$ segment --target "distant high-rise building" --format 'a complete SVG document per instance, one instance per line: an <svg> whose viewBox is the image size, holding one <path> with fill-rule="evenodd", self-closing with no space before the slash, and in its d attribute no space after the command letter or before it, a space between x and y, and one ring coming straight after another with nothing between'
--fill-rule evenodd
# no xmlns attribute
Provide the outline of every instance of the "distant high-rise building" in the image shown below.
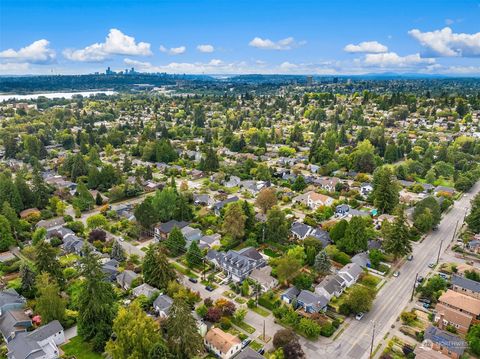
<svg viewBox="0 0 480 359"><path fill-rule="evenodd" d="M105 70L106 75L114 75L115 73L116 72L112 71L110 67L107 67L106 72Z"/></svg>
<svg viewBox="0 0 480 359"><path fill-rule="evenodd" d="M313 84L313 76L307 76L306 82L307 80L307 86L312 86Z"/></svg>
<svg viewBox="0 0 480 359"><path fill-rule="evenodd" d="M333 83L338 83L339 80L338 77L334 77L333 79Z"/></svg>

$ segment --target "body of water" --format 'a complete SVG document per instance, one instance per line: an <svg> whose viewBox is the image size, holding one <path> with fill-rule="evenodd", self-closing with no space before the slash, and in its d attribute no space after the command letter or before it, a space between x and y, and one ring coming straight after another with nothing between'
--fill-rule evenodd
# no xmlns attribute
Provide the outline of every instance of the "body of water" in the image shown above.
<svg viewBox="0 0 480 359"><path fill-rule="evenodd" d="M76 95L81 95L84 97L88 97L91 95L101 94L110 95L114 95L118 93L112 90L98 91L93 90L91 91L69 92L63 92L41 93L25 94L21 95L17 94L0 94L0 102L13 99L20 100L34 100L41 96L49 99L60 98L70 99Z"/></svg>

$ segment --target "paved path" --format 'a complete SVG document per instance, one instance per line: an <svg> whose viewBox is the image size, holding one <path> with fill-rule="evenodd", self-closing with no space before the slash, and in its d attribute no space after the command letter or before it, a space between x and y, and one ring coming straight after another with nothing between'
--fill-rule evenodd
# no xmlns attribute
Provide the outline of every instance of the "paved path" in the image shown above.
<svg viewBox="0 0 480 359"><path fill-rule="evenodd" d="M72 327L67 329L64 332L66 342L73 338L77 336L77 325L76 325Z"/></svg>

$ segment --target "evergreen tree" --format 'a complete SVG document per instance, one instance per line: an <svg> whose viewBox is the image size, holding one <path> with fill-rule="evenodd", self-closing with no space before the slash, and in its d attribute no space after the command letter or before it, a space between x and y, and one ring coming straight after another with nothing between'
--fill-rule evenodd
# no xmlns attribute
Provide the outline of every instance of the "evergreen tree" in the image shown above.
<svg viewBox="0 0 480 359"><path fill-rule="evenodd" d="M83 247L84 256L80 259L81 269L81 274L84 279L81 284L80 291L78 298L78 311L79 313L77 321L78 327L78 334L88 341L91 341L95 350L100 352L103 351L106 341L110 338L112 330L112 323L115 316L116 309L115 304L115 294L111 283L105 280L105 275L98 257L88 245Z"/></svg>
<svg viewBox="0 0 480 359"><path fill-rule="evenodd" d="M176 206L174 218L179 221L188 221L192 220L194 216L192 208L189 204L187 198L182 194L181 194L177 196Z"/></svg>
<svg viewBox="0 0 480 359"><path fill-rule="evenodd" d="M187 263L188 263L190 267L198 266L202 264L203 254L199 247L197 243L197 241L193 241L189 247L186 256Z"/></svg>
<svg viewBox="0 0 480 359"><path fill-rule="evenodd" d="M149 353L148 358L149 359L174 359L174 356L171 354L166 345L163 341L159 341L152 347Z"/></svg>
<svg viewBox="0 0 480 359"><path fill-rule="evenodd" d="M77 191L77 195L73 200L73 205L83 211L89 210L93 208L95 201L92 195L88 190L86 186L83 182L78 183Z"/></svg>
<svg viewBox="0 0 480 359"><path fill-rule="evenodd" d="M37 276L36 281L36 291L37 293L35 309L40 315L42 319L42 323L46 324L54 320L63 321L65 316L66 303L60 294L60 289L55 279L51 277L49 273L45 272Z"/></svg>
<svg viewBox="0 0 480 359"><path fill-rule="evenodd" d="M22 262L20 268L21 288L20 286L21 294L27 298L33 298L35 291L35 282L36 274L31 267L27 262Z"/></svg>
<svg viewBox="0 0 480 359"><path fill-rule="evenodd" d="M479 233L480 231L480 194L477 194L472 201L471 209L469 214L466 218L466 222L468 225L469 229L473 231L475 233Z"/></svg>
<svg viewBox="0 0 480 359"><path fill-rule="evenodd" d="M106 346L106 351L111 359L142 358L149 358L150 351L154 348L156 343L160 342L162 338L159 325L153 318L148 316L143 310L138 302L134 301L128 308L121 307L113 323L113 331L115 334L115 339L110 339Z"/></svg>
<svg viewBox="0 0 480 359"><path fill-rule="evenodd" d="M274 207L267 212L267 216L265 232L265 236L266 240L274 242L281 243L285 242L288 238L289 234L289 226L285 214L279 207Z"/></svg>
<svg viewBox="0 0 480 359"><path fill-rule="evenodd" d="M335 243L336 243L344 237L345 233L346 230L348 226L348 222L344 219L343 219L338 222L331 228L329 233L330 237L334 244Z"/></svg>
<svg viewBox="0 0 480 359"><path fill-rule="evenodd" d="M292 189L295 191L299 192L304 190L307 186L307 185L303 176L302 175L298 175L300 176L297 176L292 186Z"/></svg>
<svg viewBox="0 0 480 359"><path fill-rule="evenodd" d="M175 226L172 230L168 236L167 240L164 241L164 245L169 251L172 256L177 256L185 252L186 241L184 236L179 228Z"/></svg>
<svg viewBox="0 0 480 359"><path fill-rule="evenodd" d="M218 156L214 148L212 147L208 147L205 153L200 162L200 169L207 172L214 172L218 170L220 166Z"/></svg>
<svg viewBox="0 0 480 359"><path fill-rule="evenodd" d="M323 250L316 255L314 265L315 269L320 273L325 274L330 272L331 267L331 263L326 252Z"/></svg>
<svg viewBox="0 0 480 359"><path fill-rule="evenodd" d="M35 246L36 257L35 258L35 266L37 273L41 273L45 272L50 274L57 282L62 288L64 283L63 273L59 262L56 257L57 253L56 249L52 247L50 243L44 240L40 240Z"/></svg>
<svg viewBox="0 0 480 359"><path fill-rule="evenodd" d="M146 169L144 177L145 180L151 180L153 179L153 175L151 166L149 164L146 168Z"/></svg>
<svg viewBox="0 0 480 359"><path fill-rule="evenodd" d="M134 208L134 213L136 220L142 227L147 229L151 228L154 224L158 222L158 216L155 210L153 205L152 198L148 197L141 203Z"/></svg>
<svg viewBox="0 0 480 359"><path fill-rule="evenodd" d="M87 165L81 153L77 153L74 157L73 160L70 175L72 181L76 181L78 177L88 175L88 170Z"/></svg>
<svg viewBox="0 0 480 359"><path fill-rule="evenodd" d="M166 334L168 345L172 353L176 354L177 358L182 359L187 359L195 357L203 351L203 341L198 331L195 318L191 315L191 310L187 303L181 298L175 297L172 305L165 325L167 333Z"/></svg>
<svg viewBox="0 0 480 359"><path fill-rule="evenodd" d="M175 280L176 274L174 270L169 262L167 257L163 249L157 245L151 245L148 249L145 256L142 267L143 271L143 275L145 283L149 284L156 288L161 289L166 289L170 281Z"/></svg>
<svg viewBox="0 0 480 359"><path fill-rule="evenodd" d="M176 188L169 187L165 187L162 191L157 191L154 196L152 200L152 204L155 212L159 221L164 222L171 220L174 216L176 208L177 199Z"/></svg>
<svg viewBox="0 0 480 359"><path fill-rule="evenodd" d="M126 256L125 251L121 245L117 240L115 240L112 246L111 257L119 262L122 262L126 260Z"/></svg>
<svg viewBox="0 0 480 359"><path fill-rule="evenodd" d="M34 194L25 180L23 173L17 173L16 177L15 178L15 186L17 189L21 199L24 208L30 208L34 206L35 204L35 196Z"/></svg>
<svg viewBox="0 0 480 359"><path fill-rule="evenodd" d="M412 251L410 240L410 231L408 227L403 208L398 211L398 214L392 226L387 221L385 224L385 228L382 228L384 234L384 238L382 246L385 251L394 255L394 260L401 256L406 255Z"/></svg>
<svg viewBox="0 0 480 359"><path fill-rule="evenodd" d="M381 213L391 213L395 208L399 202L399 193L398 186L395 181L392 171L386 167L381 167L376 169L373 176L373 188L372 197L374 201L374 204Z"/></svg>
<svg viewBox="0 0 480 359"><path fill-rule="evenodd" d="M32 185L32 191L34 194L35 199L34 202L35 207L40 208L44 208L47 206L52 190L45 182L42 176L38 170L35 170L33 174Z"/></svg>
<svg viewBox="0 0 480 359"><path fill-rule="evenodd" d="M342 250L350 254L358 253L366 250L368 246L368 235L365 221L362 217L358 216L354 216L349 223L347 228L345 232L344 238L339 241L337 246Z"/></svg>
<svg viewBox="0 0 480 359"><path fill-rule="evenodd" d="M17 213L21 211L24 207L23 203L17 188L10 177L5 174L0 174L0 204L7 202Z"/></svg>
<svg viewBox="0 0 480 359"><path fill-rule="evenodd" d="M95 200L95 204L98 206L101 206L103 203L103 199L100 193L101 192L97 192Z"/></svg>
<svg viewBox="0 0 480 359"><path fill-rule="evenodd" d="M15 241L10 224L6 217L2 215L0 215L0 252L2 252L8 250L11 245L12 247L15 243Z"/></svg>

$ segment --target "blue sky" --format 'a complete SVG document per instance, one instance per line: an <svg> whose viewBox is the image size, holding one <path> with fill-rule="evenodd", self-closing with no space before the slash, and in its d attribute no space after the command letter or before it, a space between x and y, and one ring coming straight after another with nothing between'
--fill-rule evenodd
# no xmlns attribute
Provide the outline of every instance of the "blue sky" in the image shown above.
<svg viewBox="0 0 480 359"><path fill-rule="evenodd" d="M252 73L319 74L355 74L387 72L480 75L480 0L379 1L261 0L252 1L194 0L187 1L57 0L2 0L0 4L0 74L88 73L103 70L109 65L115 70L133 66L140 71L154 72L231 74Z"/></svg>

